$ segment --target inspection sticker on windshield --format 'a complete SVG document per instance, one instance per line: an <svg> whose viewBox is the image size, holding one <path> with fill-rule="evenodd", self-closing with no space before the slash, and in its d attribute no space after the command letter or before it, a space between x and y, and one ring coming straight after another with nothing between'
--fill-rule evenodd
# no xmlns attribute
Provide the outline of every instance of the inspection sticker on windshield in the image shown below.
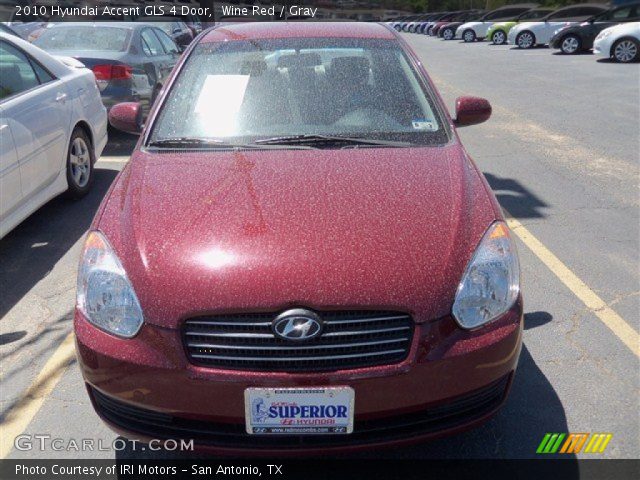
<svg viewBox="0 0 640 480"><path fill-rule="evenodd" d="M426 120L412 120L412 125L415 130L433 131L435 130L433 122Z"/></svg>
<svg viewBox="0 0 640 480"><path fill-rule="evenodd" d="M350 387L333 387L331 388L250 388L245 390L245 407L246 431L250 434L289 434L296 435L319 434L350 434L353 430L354 390Z"/></svg>

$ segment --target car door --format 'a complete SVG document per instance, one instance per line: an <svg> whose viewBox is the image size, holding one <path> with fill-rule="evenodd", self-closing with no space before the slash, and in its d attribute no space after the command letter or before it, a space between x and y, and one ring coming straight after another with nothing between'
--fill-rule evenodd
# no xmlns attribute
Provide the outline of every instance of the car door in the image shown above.
<svg viewBox="0 0 640 480"><path fill-rule="evenodd" d="M4 118L12 136L19 165L23 201L27 201L53 182L66 163L67 137L71 113L66 104L67 96L64 83L55 77L24 51L6 41L0 41L1 70L0 81L3 90L1 104Z"/></svg>
<svg viewBox="0 0 640 480"><path fill-rule="evenodd" d="M0 107L0 224L20 203L22 199L22 190L20 177L19 164L8 120L1 106ZM0 229L0 236L3 234L2 229ZM0 80L2 73L2 69L0 69ZM3 96L0 92L0 102Z"/></svg>

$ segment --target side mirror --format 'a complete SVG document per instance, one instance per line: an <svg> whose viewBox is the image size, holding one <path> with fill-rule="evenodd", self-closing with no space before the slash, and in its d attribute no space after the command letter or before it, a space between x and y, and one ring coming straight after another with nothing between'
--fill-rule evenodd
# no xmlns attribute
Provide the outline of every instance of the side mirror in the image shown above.
<svg viewBox="0 0 640 480"><path fill-rule="evenodd" d="M472 125L482 123L489 119L492 112L492 108L489 102L483 98L467 96L457 98L456 103L456 117L453 123L458 127Z"/></svg>
<svg viewBox="0 0 640 480"><path fill-rule="evenodd" d="M136 102L127 102L114 105L110 110L108 116L110 125L117 129L128 133L139 134L142 130L143 124L142 109L140 103Z"/></svg>

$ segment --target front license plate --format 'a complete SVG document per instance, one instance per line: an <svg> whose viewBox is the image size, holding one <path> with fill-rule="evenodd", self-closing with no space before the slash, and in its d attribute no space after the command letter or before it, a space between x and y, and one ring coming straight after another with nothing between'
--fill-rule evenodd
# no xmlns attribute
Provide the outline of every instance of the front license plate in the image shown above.
<svg viewBox="0 0 640 480"><path fill-rule="evenodd" d="M350 387L332 387L330 388L249 388L245 390L245 407L246 429L248 434L288 434L297 435L320 434L350 434L353 430L354 390Z"/></svg>

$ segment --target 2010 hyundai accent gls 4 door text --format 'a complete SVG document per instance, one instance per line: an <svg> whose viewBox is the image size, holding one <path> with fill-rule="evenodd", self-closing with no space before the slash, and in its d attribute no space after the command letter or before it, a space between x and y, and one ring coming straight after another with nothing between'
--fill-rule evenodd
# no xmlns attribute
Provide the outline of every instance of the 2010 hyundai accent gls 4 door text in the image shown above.
<svg viewBox="0 0 640 480"><path fill-rule="evenodd" d="M487 120L492 110L487 100L467 96L457 100L455 120L451 119L418 59L391 28L379 24L317 23L244 23L211 28L192 43L181 59L150 114L135 151L104 200L89 231L80 262L75 328L80 364L95 409L109 425L131 439L185 438L219 453L284 454L332 452L413 441L467 428L490 417L505 400L521 348L522 316L518 262L512 238L489 186L461 145L455 128ZM114 105L109 116L114 127L129 131L140 129L140 107L134 103Z"/></svg>

